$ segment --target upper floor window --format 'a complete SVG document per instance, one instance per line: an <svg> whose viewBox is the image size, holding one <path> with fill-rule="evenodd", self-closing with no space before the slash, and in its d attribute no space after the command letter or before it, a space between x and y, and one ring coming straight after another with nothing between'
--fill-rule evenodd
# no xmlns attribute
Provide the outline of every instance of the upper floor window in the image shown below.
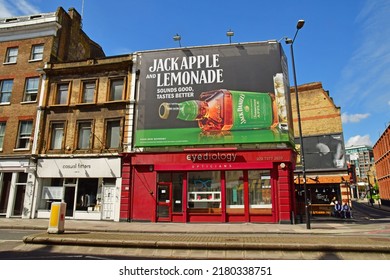
<svg viewBox="0 0 390 280"><path fill-rule="evenodd" d="M96 83L95 81L91 81L89 82L83 82L82 97L81 103L94 103L95 101L95 93Z"/></svg>
<svg viewBox="0 0 390 280"><path fill-rule="evenodd" d="M57 87L56 94L54 102L54 104L60 105L58 104L67 104L68 102L69 84L67 83L65 84L59 84Z"/></svg>
<svg viewBox="0 0 390 280"><path fill-rule="evenodd" d="M115 148L119 148L121 143L121 121L119 120L108 120L106 124L106 148L108 149Z"/></svg>
<svg viewBox="0 0 390 280"><path fill-rule="evenodd" d="M13 84L13 80L3 80L1 81L0 82L0 103L9 103L12 91Z"/></svg>
<svg viewBox="0 0 390 280"><path fill-rule="evenodd" d="M18 51L18 47L10 47L12 48L8 48L7 51L5 61L5 63L16 63L17 61Z"/></svg>
<svg viewBox="0 0 390 280"><path fill-rule="evenodd" d="M0 122L0 151L4 150L3 149L4 138L5 134L6 122Z"/></svg>
<svg viewBox="0 0 390 280"><path fill-rule="evenodd" d="M32 120L28 120L26 121L20 121L19 126L19 131L18 135L16 148L19 149L29 149L30 147L30 140L31 138L33 121Z"/></svg>
<svg viewBox="0 0 390 280"><path fill-rule="evenodd" d="M27 78L26 81L24 97L23 101L36 101L38 92L39 79L38 77L34 77L32 78Z"/></svg>
<svg viewBox="0 0 390 280"><path fill-rule="evenodd" d="M78 132L77 149L89 149L91 146L92 126L92 122L90 121L84 121L82 122L78 122Z"/></svg>
<svg viewBox="0 0 390 280"><path fill-rule="evenodd" d="M41 60L43 59L43 55L44 45L42 44L38 45L33 45L31 51L31 60Z"/></svg>
<svg viewBox="0 0 390 280"><path fill-rule="evenodd" d="M58 149L62 149L63 144L64 134L65 123L63 122L56 122L51 124L50 133L50 148L51 150Z"/></svg>
<svg viewBox="0 0 390 280"><path fill-rule="evenodd" d="M114 80L110 80L110 86L109 101L111 101L122 100L123 98L124 80L125 79L112 79Z"/></svg>

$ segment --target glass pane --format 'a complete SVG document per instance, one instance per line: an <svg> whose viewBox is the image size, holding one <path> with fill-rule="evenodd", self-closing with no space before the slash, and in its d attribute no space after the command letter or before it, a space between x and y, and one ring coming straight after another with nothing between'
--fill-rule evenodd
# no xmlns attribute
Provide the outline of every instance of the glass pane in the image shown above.
<svg viewBox="0 0 390 280"><path fill-rule="evenodd" d="M85 103L90 103L94 102L94 101L95 83L84 83L83 96L82 102Z"/></svg>
<svg viewBox="0 0 390 280"><path fill-rule="evenodd" d="M0 86L1 84L0 93L0 103L6 103L10 102L10 99L12 91L13 84L13 80L3 80L5 81L1 81Z"/></svg>
<svg viewBox="0 0 390 280"><path fill-rule="evenodd" d="M33 46L32 56L32 60L38 60L43 58L43 45L35 45L37 46Z"/></svg>
<svg viewBox="0 0 390 280"><path fill-rule="evenodd" d="M118 148L120 145L120 122L119 120L117 121L111 121L107 122L107 140L106 147L109 148Z"/></svg>
<svg viewBox="0 0 390 280"><path fill-rule="evenodd" d="M111 82L110 97L110 101L118 100L122 100L123 86L123 80L112 80Z"/></svg>
<svg viewBox="0 0 390 280"><path fill-rule="evenodd" d="M26 84L26 90L25 94L24 101L35 101L37 96L38 90L39 78L28 78Z"/></svg>
<svg viewBox="0 0 390 280"><path fill-rule="evenodd" d="M63 84L58 87L57 97L56 100L56 104L65 104L67 103L68 95L68 84Z"/></svg>
<svg viewBox="0 0 390 280"><path fill-rule="evenodd" d="M189 172L188 189L188 207L190 212L197 213L221 213L221 199L220 176L220 171L202 171L198 172Z"/></svg>
<svg viewBox="0 0 390 280"><path fill-rule="evenodd" d="M78 148L81 149L88 149L90 146L91 127L91 123L89 122L87 123L80 123L79 126L79 133Z"/></svg>
<svg viewBox="0 0 390 280"><path fill-rule="evenodd" d="M50 149L60 149L62 148L63 134L64 128L64 124L60 123L58 123L52 125L51 144Z"/></svg>
<svg viewBox="0 0 390 280"><path fill-rule="evenodd" d="M244 214L244 188L243 171L226 171L226 207L227 213L237 213Z"/></svg>
<svg viewBox="0 0 390 280"><path fill-rule="evenodd" d="M78 183L77 194L77 199L76 210L93 211L96 204L96 199L98 188L98 179L92 179L80 178Z"/></svg>
<svg viewBox="0 0 390 280"><path fill-rule="evenodd" d="M248 172L249 197L250 205L250 211L255 213L255 209L268 208L272 208L272 196L271 187L270 172L268 171L256 170L252 170Z"/></svg>

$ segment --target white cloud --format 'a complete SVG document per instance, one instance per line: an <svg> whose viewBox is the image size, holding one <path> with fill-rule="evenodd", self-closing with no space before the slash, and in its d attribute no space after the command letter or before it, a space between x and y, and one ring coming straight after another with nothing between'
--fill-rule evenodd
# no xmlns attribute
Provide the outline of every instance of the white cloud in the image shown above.
<svg viewBox="0 0 390 280"><path fill-rule="evenodd" d="M348 140L345 145L347 147L362 145L365 145L372 146L372 142L369 135L368 134L366 135L362 135L364 136L358 135L354 136L348 139Z"/></svg>
<svg viewBox="0 0 390 280"><path fill-rule="evenodd" d="M28 1L24 0L0 0L0 18L4 18L12 16L24 15L35 14L40 13L38 8L33 5L31 5Z"/></svg>
<svg viewBox="0 0 390 280"><path fill-rule="evenodd" d="M353 123L357 123L366 118L370 116L370 114L369 113L363 114L351 114L343 113L341 117L343 123L348 123L352 122Z"/></svg>

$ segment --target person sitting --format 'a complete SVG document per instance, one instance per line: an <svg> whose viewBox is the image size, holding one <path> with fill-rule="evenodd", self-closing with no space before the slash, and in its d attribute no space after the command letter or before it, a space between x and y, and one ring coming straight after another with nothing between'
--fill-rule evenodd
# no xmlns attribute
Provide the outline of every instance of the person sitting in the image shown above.
<svg viewBox="0 0 390 280"><path fill-rule="evenodd" d="M342 217L341 212L342 214L342 208L341 204L338 203L338 201L335 201L334 208L334 217Z"/></svg>
<svg viewBox="0 0 390 280"><path fill-rule="evenodd" d="M352 218L350 206L346 203L343 206L342 210L343 212L343 217L346 218Z"/></svg>

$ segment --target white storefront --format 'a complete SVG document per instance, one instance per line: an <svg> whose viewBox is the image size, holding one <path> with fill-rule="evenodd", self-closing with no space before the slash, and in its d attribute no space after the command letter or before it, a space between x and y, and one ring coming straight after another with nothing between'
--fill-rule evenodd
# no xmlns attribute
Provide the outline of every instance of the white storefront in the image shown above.
<svg viewBox="0 0 390 280"><path fill-rule="evenodd" d="M0 159L0 216L8 218L13 217L31 218L31 214L33 198L33 194L35 181L35 163L29 158L9 158L9 159Z"/></svg>
<svg viewBox="0 0 390 280"><path fill-rule="evenodd" d="M37 162L37 173L38 187L36 191L34 207L37 218L49 218L51 203L63 201L67 203L66 214L66 219L105 220L110 220L119 221L120 205L121 175L121 158L117 157L101 157L99 158L75 157L73 158L40 158Z"/></svg>

